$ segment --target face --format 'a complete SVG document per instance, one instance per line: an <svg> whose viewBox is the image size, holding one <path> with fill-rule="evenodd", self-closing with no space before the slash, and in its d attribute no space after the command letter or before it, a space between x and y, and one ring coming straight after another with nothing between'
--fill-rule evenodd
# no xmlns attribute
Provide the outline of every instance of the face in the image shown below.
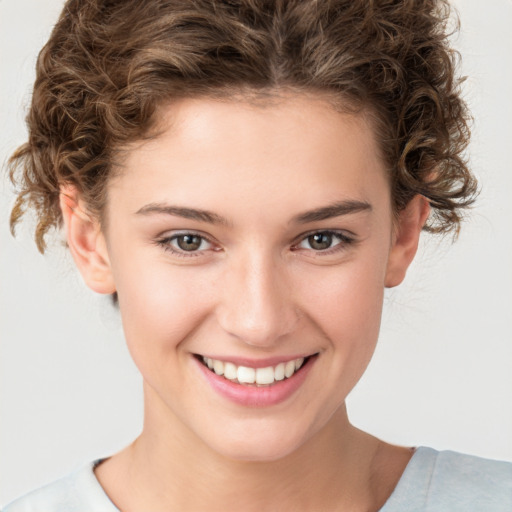
<svg viewBox="0 0 512 512"><path fill-rule="evenodd" d="M265 108L240 101L184 99L160 111L162 131L156 138L129 147L120 175L110 183L105 234L105 257L118 297L128 347L145 383L147 423L158 423L222 455L243 460L273 460L291 453L328 426L369 363L378 335L383 296L395 242L388 180L371 129L363 117L335 112L325 101L294 95Z"/></svg>

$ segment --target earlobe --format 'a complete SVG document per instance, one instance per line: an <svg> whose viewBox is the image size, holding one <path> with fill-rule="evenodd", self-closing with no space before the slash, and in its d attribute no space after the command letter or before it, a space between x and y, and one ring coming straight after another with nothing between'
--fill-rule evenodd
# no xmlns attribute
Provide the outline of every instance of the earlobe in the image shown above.
<svg viewBox="0 0 512 512"><path fill-rule="evenodd" d="M426 222L430 212L430 206L428 200L424 197L420 195L416 195L400 213L396 229L389 256L385 282L385 286L389 288L399 285L405 277L408 268L414 258L418 247L420 234Z"/></svg>
<svg viewBox="0 0 512 512"><path fill-rule="evenodd" d="M111 270L109 257L105 239L97 219L93 218L86 210L85 205L76 188L70 185L60 187L60 206L63 218L68 247L79 270L86 284L95 292L105 294L111 294L116 291Z"/></svg>

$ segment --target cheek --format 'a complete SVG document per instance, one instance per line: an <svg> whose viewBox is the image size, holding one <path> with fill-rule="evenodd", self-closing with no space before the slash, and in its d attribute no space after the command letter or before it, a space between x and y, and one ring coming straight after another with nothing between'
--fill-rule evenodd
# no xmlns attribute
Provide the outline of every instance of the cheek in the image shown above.
<svg viewBox="0 0 512 512"><path fill-rule="evenodd" d="M328 341L332 352L332 368L336 375L343 375L343 393L347 393L361 376L372 357L379 334L384 292L385 258L361 258L336 269L330 269L326 276L313 275L308 280L308 289L314 293L308 293L308 316L319 328Z"/></svg>
<svg viewBox="0 0 512 512"><path fill-rule="evenodd" d="M351 331L355 337L367 329L373 331L379 325L383 301L385 266L383 261L369 259L368 263L360 259L332 269L323 274L320 272L310 273L304 286L301 295L306 298L309 310L318 323L326 329L344 332L346 336Z"/></svg>
<svg viewBox="0 0 512 512"><path fill-rule="evenodd" d="M144 374L143 367L148 364L160 364L166 362L166 356L170 353L200 325L208 314L211 301L209 294L208 276L190 267L174 267L164 262L152 265L147 264L147 259L140 258L140 265L134 257L127 263L122 262L116 270L117 277L116 282L123 325L128 347L136 364Z"/></svg>

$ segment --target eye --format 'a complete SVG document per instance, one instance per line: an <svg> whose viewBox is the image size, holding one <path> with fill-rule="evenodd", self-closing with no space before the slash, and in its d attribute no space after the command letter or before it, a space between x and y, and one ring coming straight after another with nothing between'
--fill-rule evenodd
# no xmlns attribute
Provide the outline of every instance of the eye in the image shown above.
<svg viewBox="0 0 512 512"><path fill-rule="evenodd" d="M157 240L158 245L164 246L164 249L181 256L195 255L204 251L211 249L213 245L208 239L196 233L189 232L185 233L180 233Z"/></svg>
<svg viewBox="0 0 512 512"><path fill-rule="evenodd" d="M187 252L196 251L203 247L202 246L207 244L205 240L201 237L197 235L193 234L185 234L183 235L179 235L171 239L171 242L175 242L179 249Z"/></svg>
<svg viewBox="0 0 512 512"><path fill-rule="evenodd" d="M327 251L330 249L338 250L338 246L344 246L353 242L354 240L343 233L330 231L319 231L310 234L303 238L296 247L302 249L311 249L318 252ZM343 247L339 247L340 250Z"/></svg>

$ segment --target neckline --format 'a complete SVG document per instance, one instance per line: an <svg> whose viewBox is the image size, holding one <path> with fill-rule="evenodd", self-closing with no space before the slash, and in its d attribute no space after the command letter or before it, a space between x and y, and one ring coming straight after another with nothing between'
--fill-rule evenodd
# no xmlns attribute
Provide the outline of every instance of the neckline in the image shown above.
<svg viewBox="0 0 512 512"><path fill-rule="evenodd" d="M431 448L421 446L415 448L414 452L392 493L378 512L393 512L396 510L403 510L403 506L406 504L408 509L421 509L421 505L424 501L430 484L431 471L425 467L433 469L438 452ZM88 473L88 480L87 499L92 498L95 503L100 504L102 512L121 512L111 500L98 480L94 471L96 467L109 458L107 457L95 460L81 470ZM410 492L413 485L415 489L415 493ZM410 502L414 499L414 503Z"/></svg>
<svg viewBox="0 0 512 512"><path fill-rule="evenodd" d="M395 512L403 510L423 510L425 505L432 477L439 452L432 448L420 446L415 449L414 453L406 467L393 491L384 504L377 512Z"/></svg>

